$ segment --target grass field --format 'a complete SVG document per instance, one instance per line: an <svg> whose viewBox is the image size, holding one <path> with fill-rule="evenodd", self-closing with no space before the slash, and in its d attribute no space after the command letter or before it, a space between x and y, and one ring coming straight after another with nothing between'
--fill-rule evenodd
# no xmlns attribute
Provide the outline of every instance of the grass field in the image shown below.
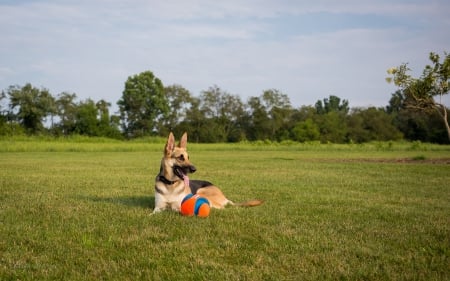
<svg viewBox="0 0 450 281"><path fill-rule="evenodd" d="M189 147L191 159L199 171L190 178L205 178L220 186L226 195L234 201L257 198L266 200L264 205L253 208L230 207L221 211L213 210L207 219L183 217L173 211L150 216L154 204L153 187L162 154L163 143L121 142L102 140L70 140L2 139L0 146L0 280L450 280L450 147L416 143L376 143L361 145L279 144L193 144Z"/></svg>

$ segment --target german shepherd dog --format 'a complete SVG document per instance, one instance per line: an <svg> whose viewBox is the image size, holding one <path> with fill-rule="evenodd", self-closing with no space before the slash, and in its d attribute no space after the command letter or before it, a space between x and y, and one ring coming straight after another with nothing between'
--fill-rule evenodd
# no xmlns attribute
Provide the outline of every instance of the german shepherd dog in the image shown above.
<svg viewBox="0 0 450 281"><path fill-rule="evenodd" d="M156 213L166 209L171 209L176 211L180 211L181 202L186 195L191 193L196 194L209 200L211 207L221 209L227 205L244 206L256 206L260 205L264 202L260 200L252 200L240 203L234 203L227 198L218 187L207 181L199 180L189 180L188 174L196 171L195 166L191 163L186 149L187 145L187 133L184 133L177 147L176 145L174 135L170 133L165 146L164 153L161 163L160 171L155 180L155 207L152 213Z"/></svg>

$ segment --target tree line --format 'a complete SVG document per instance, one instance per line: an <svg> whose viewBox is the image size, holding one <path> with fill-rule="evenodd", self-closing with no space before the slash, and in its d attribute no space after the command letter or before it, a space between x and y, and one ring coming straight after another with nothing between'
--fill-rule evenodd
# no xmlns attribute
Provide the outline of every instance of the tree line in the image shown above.
<svg viewBox="0 0 450 281"><path fill-rule="evenodd" d="M442 88L448 81L448 65L449 57L447 53L444 63L440 63L439 57L433 57L434 67L427 66L422 77L416 80L406 74L408 69L403 66L387 71L392 76L387 79L399 85L399 90L393 93L387 107L349 107L349 101L333 95L318 101L313 105L306 105L297 108L293 107L288 96L277 89L264 90L260 96L251 97L244 101L237 95L231 94L214 85L195 96L181 85L173 85L165 86L150 70L131 76L126 80L122 96L117 103L120 112L110 114L111 103L104 100L95 101L91 99L79 100L75 93L64 92L54 96L46 88L37 88L30 84L10 86L0 94L0 135L29 134L46 134L58 136L81 135L126 139L148 136L166 136L171 131L178 135L185 131L189 132L190 140L194 142L229 142L265 140L276 141L294 141L303 142L314 141L338 143L401 140L401 139L440 143L449 143L450 136L443 125L448 123L448 108L436 102L434 96L448 93L448 88ZM436 85L436 79L428 77L430 73L439 74L440 92L425 83ZM414 97L421 96L420 104Z"/></svg>

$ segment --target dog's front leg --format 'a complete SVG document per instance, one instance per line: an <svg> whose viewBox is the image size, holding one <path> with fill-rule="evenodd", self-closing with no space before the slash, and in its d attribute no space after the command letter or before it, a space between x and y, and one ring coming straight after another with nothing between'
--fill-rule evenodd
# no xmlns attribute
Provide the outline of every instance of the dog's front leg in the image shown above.
<svg viewBox="0 0 450 281"><path fill-rule="evenodd" d="M155 206L153 211L152 214L154 214L158 213L162 211L167 207L167 203L162 196L157 193L155 195Z"/></svg>

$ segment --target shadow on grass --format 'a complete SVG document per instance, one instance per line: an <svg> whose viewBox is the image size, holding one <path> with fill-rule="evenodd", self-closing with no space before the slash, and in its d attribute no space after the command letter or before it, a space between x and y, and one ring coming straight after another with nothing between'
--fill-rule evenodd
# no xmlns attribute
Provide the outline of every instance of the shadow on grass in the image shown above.
<svg viewBox="0 0 450 281"><path fill-rule="evenodd" d="M146 208L154 209L155 204L154 203L154 196L126 196L108 197L90 196L86 196L81 198L94 202L98 202L116 204L132 207Z"/></svg>

